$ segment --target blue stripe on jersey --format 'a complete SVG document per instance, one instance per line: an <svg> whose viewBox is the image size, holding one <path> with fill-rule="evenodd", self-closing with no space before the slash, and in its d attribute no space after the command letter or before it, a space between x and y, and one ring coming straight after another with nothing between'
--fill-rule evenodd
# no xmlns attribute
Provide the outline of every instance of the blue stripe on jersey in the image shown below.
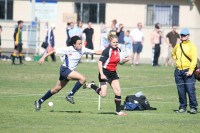
<svg viewBox="0 0 200 133"><path fill-rule="evenodd" d="M65 55L65 62L67 69L69 66L69 62L68 57L69 56Z"/></svg>

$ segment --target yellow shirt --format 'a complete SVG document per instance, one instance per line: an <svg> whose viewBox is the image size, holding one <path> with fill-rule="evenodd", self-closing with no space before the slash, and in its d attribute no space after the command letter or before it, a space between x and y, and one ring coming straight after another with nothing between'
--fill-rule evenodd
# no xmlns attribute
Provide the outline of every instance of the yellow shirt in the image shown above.
<svg viewBox="0 0 200 133"><path fill-rule="evenodd" d="M184 53L191 59L191 63L183 53L180 47L180 44L176 44L172 52L172 55L175 61L176 61L176 65L177 69L182 70L190 68L189 69L189 73L192 74L197 63L197 49L195 45L190 41L184 41L183 43L182 41L182 46Z"/></svg>

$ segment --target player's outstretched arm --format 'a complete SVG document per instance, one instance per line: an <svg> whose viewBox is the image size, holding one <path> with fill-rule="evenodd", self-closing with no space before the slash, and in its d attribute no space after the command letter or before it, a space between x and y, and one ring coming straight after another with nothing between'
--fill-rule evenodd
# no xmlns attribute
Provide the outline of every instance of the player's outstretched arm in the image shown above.
<svg viewBox="0 0 200 133"><path fill-rule="evenodd" d="M53 50L49 52L44 54L40 59L38 62L39 64L43 64L45 59L45 58L54 53L55 53L55 50Z"/></svg>
<svg viewBox="0 0 200 133"><path fill-rule="evenodd" d="M95 53L97 55L101 55L102 54L102 50L96 50Z"/></svg>

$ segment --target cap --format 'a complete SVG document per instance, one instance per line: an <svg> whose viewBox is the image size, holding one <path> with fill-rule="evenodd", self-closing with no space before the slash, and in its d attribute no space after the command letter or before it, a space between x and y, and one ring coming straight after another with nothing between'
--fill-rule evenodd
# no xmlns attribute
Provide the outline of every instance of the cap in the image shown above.
<svg viewBox="0 0 200 133"><path fill-rule="evenodd" d="M185 35L189 35L190 34L188 29L186 28L185 28L181 30L180 34Z"/></svg>

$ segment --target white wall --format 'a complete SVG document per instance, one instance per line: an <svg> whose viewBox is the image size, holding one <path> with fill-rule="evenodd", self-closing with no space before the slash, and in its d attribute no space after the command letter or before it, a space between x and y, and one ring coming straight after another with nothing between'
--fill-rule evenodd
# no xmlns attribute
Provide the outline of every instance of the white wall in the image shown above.
<svg viewBox="0 0 200 133"><path fill-rule="evenodd" d="M118 3L114 2L113 4L111 0L109 1L111 2L106 4L106 24L109 28L113 19L117 19L119 23L123 23L126 28L131 30L135 27L138 22L142 22L145 26L146 18L146 1L142 0L136 0L136 2L130 1L130 3L126 0L126 4ZM199 40L200 34L200 14L196 6L191 9L187 2L182 0L180 8L180 28L187 27L191 30L191 40L195 42L199 50L200 46ZM63 2L58 2L58 15L55 21L56 26L55 35L56 43L56 47L61 47L65 46L66 38L66 24L63 20L63 13L74 13L74 2L65 2L61 1ZM1 22L1 25L9 27L16 25L16 21L20 19L27 21L31 21L31 6L29 0L19 1L21 0L14 0L14 9L13 14L14 18L14 23ZM150 35L153 29L153 26L149 27L144 27L144 32L145 40L144 47L143 51L141 55L142 58L151 58L151 52ZM95 32L94 37L94 44L95 49L100 49L100 25L93 24L93 27ZM13 35L14 29L12 28L8 28L3 30L2 34L2 38L13 39ZM40 41L43 41L45 37L46 33L44 23L41 23ZM1 47L13 47L13 43L4 42L7 44ZM165 35L171 28L162 27ZM152 0L148 3L159 3L159 0ZM166 51L167 45L163 45L164 51ZM83 24L83 28L87 28L87 24ZM23 34L23 38L26 38L27 34ZM165 52L162 53L161 57L166 55ZM164 0L160 3L164 3L166 4L170 2L163 2ZM176 1L176 5L180 3ZM199 56L200 58L200 51Z"/></svg>

